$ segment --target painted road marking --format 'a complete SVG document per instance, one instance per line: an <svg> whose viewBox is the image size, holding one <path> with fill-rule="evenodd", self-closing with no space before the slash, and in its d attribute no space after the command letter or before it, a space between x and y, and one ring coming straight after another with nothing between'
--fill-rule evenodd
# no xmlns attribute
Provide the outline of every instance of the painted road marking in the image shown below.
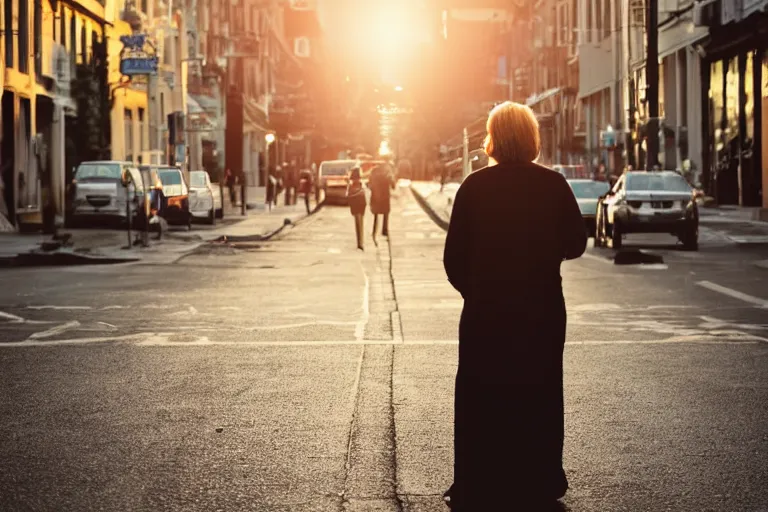
<svg viewBox="0 0 768 512"><path fill-rule="evenodd" d="M139 347L211 347L216 346L261 347L278 347L289 348L293 347L364 346L368 345L431 346L458 346L458 340L412 340L406 341L384 340L337 340L265 341L213 340L205 336L197 336L189 341L173 341L178 333L140 333L131 335L104 337L78 338L48 341L36 339L29 339L17 342L0 343L0 348L22 348L83 345L102 345L108 343L127 343ZM565 346L628 345L648 345L681 344L703 345L718 344L768 344L768 338L738 331L722 331L722 335L679 335L652 340L624 340L620 339L604 340L595 339L566 341Z"/></svg>
<svg viewBox="0 0 768 512"><path fill-rule="evenodd" d="M753 304L756 306L768 309L768 300L746 294L742 292L725 287L709 281L698 281L697 285L715 292L720 293L745 302Z"/></svg>
<svg viewBox="0 0 768 512"><path fill-rule="evenodd" d="M79 321L74 320L51 328L44 331L34 333L29 336L29 339L37 340L47 338L61 334L66 331L72 329L79 327L81 325Z"/></svg>

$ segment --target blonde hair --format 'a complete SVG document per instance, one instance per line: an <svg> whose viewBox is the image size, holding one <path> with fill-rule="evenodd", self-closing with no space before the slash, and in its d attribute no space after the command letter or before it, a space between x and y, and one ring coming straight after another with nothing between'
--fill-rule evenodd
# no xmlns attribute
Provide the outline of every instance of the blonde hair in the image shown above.
<svg viewBox="0 0 768 512"><path fill-rule="evenodd" d="M538 121L533 111L525 105L508 101L498 105L490 112L487 123L488 134L485 140L484 148L486 153L500 164L507 163L527 163L535 161L538 157L540 152L540 137Z"/></svg>

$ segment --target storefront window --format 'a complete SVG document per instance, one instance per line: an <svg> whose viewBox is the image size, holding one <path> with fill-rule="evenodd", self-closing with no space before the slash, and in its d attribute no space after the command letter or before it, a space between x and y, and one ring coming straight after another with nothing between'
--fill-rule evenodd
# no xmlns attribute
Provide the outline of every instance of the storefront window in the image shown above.
<svg viewBox="0 0 768 512"><path fill-rule="evenodd" d="M744 81L745 97L745 101L744 110L746 122L746 131L745 138L749 140L753 139L755 130L754 123L754 101L755 97L754 92L754 50L746 53L746 64Z"/></svg>
<svg viewBox="0 0 768 512"><path fill-rule="evenodd" d="M728 66L726 78L726 126L725 135L726 143L730 143L734 139L738 137L739 119L739 80L738 57L734 57L728 60Z"/></svg>
<svg viewBox="0 0 768 512"><path fill-rule="evenodd" d="M722 150L724 146L722 128L724 103L723 92L723 65L722 61L718 61L711 64L711 68L710 89L709 94L711 110L711 123L710 128L714 143L715 157L719 159L719 154Z"/></svg>

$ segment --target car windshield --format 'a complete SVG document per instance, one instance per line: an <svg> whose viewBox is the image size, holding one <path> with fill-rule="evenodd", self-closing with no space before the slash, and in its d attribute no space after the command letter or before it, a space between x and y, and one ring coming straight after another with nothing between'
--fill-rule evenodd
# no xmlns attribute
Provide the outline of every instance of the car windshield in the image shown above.
<svg viewBox="0 0 768 512"><path fill-rule="evenodd" d="M354 164L351 163L347 164L339 164L323 165L321 168L321 176L346 176L349 171L354 167Z"/></svg>
<svg viewBox="0 0 768 512"><path fill-rule="evenodd" d="M108 179L121 180L121 166L118 164L90 164L86 163L79 166L74 179L80 180L93 179Z"/></svg>
<svg viewBox="0 0 768 512"><path fill-rule="evenodd" d="M647 191L688 192L692 191L690 186L683 177L675 174L632 174L627 177L627 186L628 190Z"/></svg>
<svg viewBox="0 0 768 512"><path fill-rule="evenodd" d="M181 185L182 181L181 173L176 170L159 170L157 173L163 185Z"/></svg>
<svg viewBox="0 0 768 512"><path fill-rule="evenodd" d="M190 182L192 187L199 188L206 188L206 178L204 172L197 171L190 173Z"/></svg>
<svg viewBox="0 0 768 512"><path fill-rule="evenodd" d="M595 181L568 181L576 197L580 199L596 199L605 194L609 191L609 184L605 182Z"/></svg>

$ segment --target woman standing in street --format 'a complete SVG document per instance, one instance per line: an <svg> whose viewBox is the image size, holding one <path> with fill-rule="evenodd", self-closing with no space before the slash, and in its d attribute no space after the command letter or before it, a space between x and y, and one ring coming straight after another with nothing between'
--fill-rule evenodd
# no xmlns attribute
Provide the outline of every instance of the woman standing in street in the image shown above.
<svg viewBox="0 0 768 512"><path fill-rule="evenodd" d="M388 237L389 216L391 207L391 189L394 185L391 170L388 165L380 165L373 169L370 176L369 187L371 190L371 201L370 208L374 218L372 235L375 245L378 245L376 239L378 228L379 215L382 215L382 236Z"/></svg>
<svg viewBox="0 0 768 512"><path fill-rule="evenodd" d="M485 151L497 164L470 174L457 191L444 250L444 265L448 279L465 300L459 328L459 367L456 379L454 449L455 453L454 484L445 496L454 511L539 510L539 506L551 506L567 492L568 484L562 463L564 433L563 356L566 328L566 312L560 276L561 261L581 257L587 241L577 201L563 176L535 163L540 151L539 125L533 112L524 105L508 102L495 107L488 117Z"/></svg>
<svg viewBox="0 0 768 512"><path fill-rule="evenodd" d="M363 223L363 217L365 213L367 202L361 179L361 174L360 169L356 167L351 170L346 194L351 213L354 218L358 250L364 251L363 232L364 228Z"/></svg>

